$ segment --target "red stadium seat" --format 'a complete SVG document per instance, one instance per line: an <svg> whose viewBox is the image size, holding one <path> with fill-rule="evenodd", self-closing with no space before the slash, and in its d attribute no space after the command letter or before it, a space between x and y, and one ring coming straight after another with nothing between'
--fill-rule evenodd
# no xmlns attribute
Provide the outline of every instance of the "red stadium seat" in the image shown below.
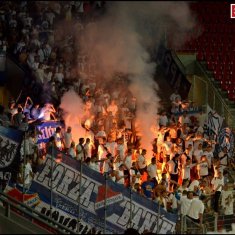
<svg viewBox="0 0 235 235"><path fill-rule="evenodd" d="M198 61L200 61L204 60L204 56L202 51L198 51L197 56L196 57Z"/></svg>

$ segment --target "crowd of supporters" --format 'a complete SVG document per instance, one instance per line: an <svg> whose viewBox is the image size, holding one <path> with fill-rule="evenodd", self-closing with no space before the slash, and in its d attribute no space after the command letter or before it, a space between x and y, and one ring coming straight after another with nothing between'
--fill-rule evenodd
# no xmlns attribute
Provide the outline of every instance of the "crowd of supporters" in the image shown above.
<svg viewBox="0 0 235 235"><path fill-rule="evenodd" d="M234 179L231 173L234 169L234 158L229 137L225 137L224 145L220 147L216 135L210 135L203 128L208 116L203 112L196 112L192 113L193 107L182 100L177 90L168 98L172 106L171 112L163 111L159 114L156 123L157 130L152 143L152 151L146 150L147 143L142 143L136 120L136 97L128 89L128 76L117 73L110 83L105 83L101 80L97 80L95 70L95 61L86 61L87 55L80 51L76 57L73 53L75 46L73 35L67 35L59 44L56 38L56 22L74 20L79 24L80 34L92 18L91 12L103 8L103 2L80 2L83 6L74 1L61 3L48 1L33 4L35 11L30 11L29 2L20 3L4 2L1 12L1 46L4 51L8 50L29 73L23 94L27 96L18 100L10 100L8 108L1 106L0 113L0 124L6 127L10 127L24 131L25 137L21 145L22 165L26 156L26 168L20 167L18 182L22 186L22 175L25 174L24 186L28 189L39 166L46 160L48 147L52 144L60 151L75 159L81 161L92 169L106 175L115 182L131 188L142 196L158 202L166 211L189 216L195 223L203 224L202 216L205 210L215 213L222 213L232 220L233 212L233 195ZM82 100L84 113L81 123L84 130L78 142L73 137L76 131L69 126L57 127L55 132L47 144L37 144L39 132L34 127L39 123L55 120L63 122L63 111L59 107L61 95L72 88ZM36 84L40 87L43 95L39 100L31 91Z"/></svg>

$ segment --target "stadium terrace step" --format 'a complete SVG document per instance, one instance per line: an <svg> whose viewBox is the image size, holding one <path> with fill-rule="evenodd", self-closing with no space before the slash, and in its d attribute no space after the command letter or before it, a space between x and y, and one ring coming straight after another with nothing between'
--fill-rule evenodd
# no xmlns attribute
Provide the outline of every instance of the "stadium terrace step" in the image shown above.
<svg viewBox="0 0 235 235"><path fill-rule="evenodd" d="M11 212L11 217L9 218L8 219L5 215L4 217L5 210L1 205L0 207L0 233L3 234L49 234L49 232L40 227L39 227L28 220L19 215L12 211Z"/></svg>

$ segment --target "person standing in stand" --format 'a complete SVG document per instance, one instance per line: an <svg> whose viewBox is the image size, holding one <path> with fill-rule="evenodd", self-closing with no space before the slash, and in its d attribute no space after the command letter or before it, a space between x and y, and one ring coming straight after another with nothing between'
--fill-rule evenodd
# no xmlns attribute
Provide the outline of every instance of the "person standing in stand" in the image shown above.
<svg viewBox="0 0 235 235"><path fill-rule="evenodd" d="M231 224L232 226L233 221L234 209L233 211L234 205L233 207L234 203L233 191L228 189L228 184L225 184L223 189L221 193L222 201L221 199L221 204L223 209L224 215L224 223L226 231L231 231L232 229Z"/></svg>
<svg viewBox="0 0 235 235"><path fill-rule="evenodd" d="M91 158L93 149L95 149L95 147L93 143L92 144L90 138L86 138L86 141L84 147L86 158Z"/></svg>
<svg viewBox="0 0 235 235"><path fill-rule="evenodd" d="M151 181L154 183L155 187L158 183L157 178L156 180L157 174L157 170L156 159L154 156L151 160L151 163L147 166L147 170L149 177L150 175Z"/></svg>
<svg viewBox="0 0 235 235"><path fill-rule="evenodd" d="M135 186L135 184L139 184L140 186L140 181L141 175L137 167L137 163L136 162L132 162L132 167L130 169L130 185L132 188L133 190Z"/></svg>
<svg viewBox="0 0 235 235"><path fill-rule="evenodd" d="M124 174L125 167L124 164L121 164L116 171L115 178L116 176L116 183L123 185L125 184L125 178L128 177L128 176Z"/></svg>
<svg viewBox="0 0 235 235"><path fill-rule="evenodd" d="M57 148L61 151L63 147L62 142L61 128L60 127L56 127L56 130L54 134L55 140L55 144Z"/></svg>
<svg viewBox="0 0 235 235"><path fill-rule="evenodd" d="M79 160L84 161L85 159L85 152L84 147L83 145L85 140L83 139L85 138L80 138L79 141L79 143L76 147L76 159Z"/></svg>
<svg viewBox="0 0 235 235"><path fill-rule="evenodd" d="M203 222L203 215L205 207L202 201L203 200L200 200L198 195L194 192L193 195L193 199L191 203L190 207L188 211L187 216L188 217L194 222L201 225L199 226L202 226Z"/></svg>
<svg viewBox="0 0 235 235"><path fill-rule="evenodd" d="M66 152L68 152L68 151L71 146L72 140L73 142L72 135L72 128L70 127L68 127L66 132L64 134L64 147Z"/></svg>
<svg viewBox="0 0 235 235"><path fill-rule="evenodd" d="M175 156L171 159L173 160L168 161L167 164L167 170L170 176L170 181L169 190L172 191L173 191L174 185L177 184L178 180L179 172L178 159L179 161L179 154L175 154Z"/></svg>
<svg viewBox="0 0 235 235"><path fill-rule="evenodd" d="M219 207L219 201L222 189L224 185L224 181L223 177L222 172L218 172L218 177L214 177L211 182L212 186L213 186L213 190L215 194L214 195L214 209L215 213L218 213Z"/></svg>
<svg viewBox="0 0 235 235"><path fill-rule="evenodd" d="M138 155L137 162L138 167L141 175L145 174L143 173L146 172L147 172L147 165L146 161L145 156L147 152L147 150L145 149L143 149L141 154Z"/></svg>

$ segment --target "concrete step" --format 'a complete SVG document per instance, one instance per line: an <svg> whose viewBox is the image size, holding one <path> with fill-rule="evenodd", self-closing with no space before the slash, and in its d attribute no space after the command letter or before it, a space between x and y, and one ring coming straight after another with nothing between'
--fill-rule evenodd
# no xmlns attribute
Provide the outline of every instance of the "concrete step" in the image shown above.
<svg viewBox="0 0 235 235"><path fill-rule="evenodd" d="M31 222L31 221L12 211L10 213L10 218L6 217L5 214L5 210L1 205L0 207L0 234L50 234L50 232L46 230Z"/></svg>

